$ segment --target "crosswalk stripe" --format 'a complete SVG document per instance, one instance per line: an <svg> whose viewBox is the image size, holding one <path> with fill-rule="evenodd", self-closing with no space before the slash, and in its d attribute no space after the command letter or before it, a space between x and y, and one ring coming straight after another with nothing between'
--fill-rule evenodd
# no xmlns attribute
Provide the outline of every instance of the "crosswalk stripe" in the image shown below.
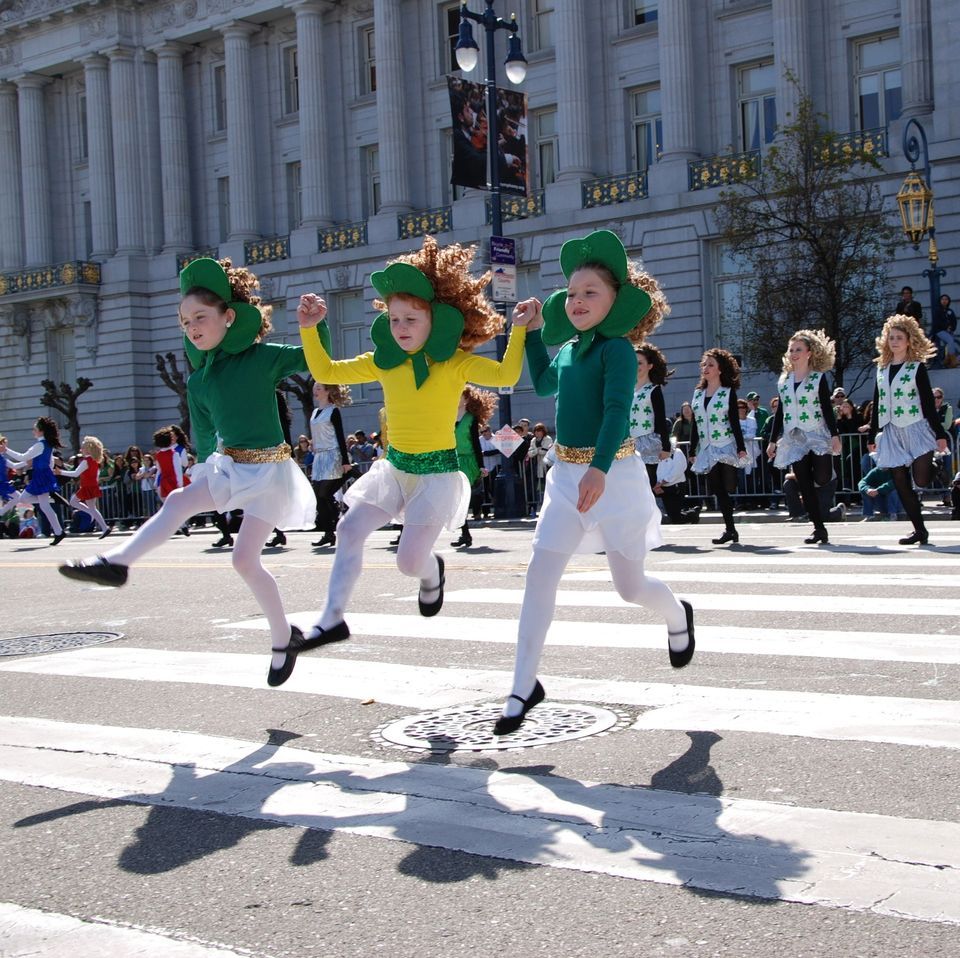
<svg viewBox="0 0 960 958"><path fill-rule="evenodd" d="M13 717L0 719L0 777L6 781L143 804L171 806L443 848L508 860L654 882L960 925L960 825L623 786L552 776L537 777L469 768L381 761L167 730L95 726Z"/></svg>
<svg viewBox="0 0 960 958"><path fill-rule="evenodd" d="M701 651L710 653L808 657L876 661L960 664L960 634L893 633L828 630L708 626L697 624L696 633ZM349 613L349 624L355 641L364 637L425 639L514 645L517 638L517 619L441 616L433 618L377 613ZM662 650L664 646L664 626L659 624L592 622L587 626L582 622L555 619L550 626L547 642L549 646L567 647L644 649ZM265 618L217 624L220 629L266 631L269 627ZM290 621L305 629L320 618L320 610L290 614Z"/></svg>
<svg viewBox="0 0 960 958"><path fill-rule="evenodd" d="M817 595L815 599L809 595L760 593L747 595L736 593L714 594L680 590L683 597L690 599L696 609L717 611L760 612L806 612L866 615L955 616L960 608L956 599L942 599L925 596L921 602L911 602L907 606L904 597L878 597ZM523 589L490 588L446 590L444 602L477 605L490 604L518 605L522 602ZM561 590L557 594L556 606L587 608L638 608L610 591ZM397 599L402 602L414 602L416 595Z"/></svg>
<svg viewBox="0 0 960 958"><path fill-rule="evenodd" d="M960 575L936 575L928 573L910 573L885 575L859 572L853 575L840 576L836 573L779 573L765 570L759 579L763 584L780 587L787 586L813 585L825 588L842 587L847 593L869 587L881 586L891 589L910 589L925 588L943 590L960 589ZM658 569L651 574L669 583L725 583L751 585L755 581L742 571L723 572L715 571L693 571L666 569ZM611 582L611 576L608 570L594 570L565 574L563 580L569 582Z"/></svg>
<svg viewBox="0 0 960 958"><path fill-rule="evenodd" d="M946 552L938 549L935 553L903 552L893 556L878 556L868 550L854 551L838 555L817 551L801 554L795 551L786 554L774 551L743 555L725 550L717 550L704 554L696 554L672 557L668 550L662 549L653 553L655 561L673 565L763 566L764 572L786 565L815 567L842 566L855 580L862 567L857 562L868 562L870 567L894 567L904 570L909 570L915 567L929 567L936 571L955 571L960 569L960 552Z"/></svg>
<svg viewBox="0 0 960 958"><path fill-rule="evenodd" d="M46 958L76 958L80 956L129 956L161 955L165 958L241 958L240 954L223 946L181 940L161 931L134 926L122 926L100 918L85 922L72 916L27 908L9 902L0 902L0 953L8 958L39 956Z"/></svg>
<svg viewBox="0 0 960 958"><path fill-rule="evenodd" d="M544 675L542 679L552 700L621 704L646 708L634 727L648 729L725 729L823 739L879 742L924 747L960 748L960 702L941 700L597 680ZM412 666L391 662L304 656L292 677L279 691L366 700L418 708L437 708L489 700L498 703L510 685L511 675L503 671ZM262 689L268 656L236 653L205 653L102 646L22 659L0 665L1 672L156 682L171 682ZM695 715L692 725L682 716Z"/></svg>

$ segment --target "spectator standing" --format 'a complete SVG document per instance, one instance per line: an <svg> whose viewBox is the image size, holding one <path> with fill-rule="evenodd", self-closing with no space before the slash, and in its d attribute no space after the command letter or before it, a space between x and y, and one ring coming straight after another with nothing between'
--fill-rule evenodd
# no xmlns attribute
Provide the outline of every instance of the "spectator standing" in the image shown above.
<svg viewBox="0 0 960 958"><path fill-rule="evenodd" d="M749 411L752 416L756 421L757 427L757 434L759 435L771 414L769 410L760 404L760 396L756 391L752 391L747 394L746 399Z"/></svg>
<svg viewBox="0 0 960 958"><path fill-rule="evenodd" d="M942 352L942 366L946 368L955 368L958 364L958 354L960 350L956 336L957 318L950 305L951 299L949 295L943 294L934 313L931 325L931 338L938 349L938 357L933 362L940 363L939 357Z"/></svg>
<svg viewBox="0 0 960 958"><path fill-rule="evenodd" d="M528 458L531 462L534 481L536 486L535 493L537 507L542 503L546 475L551 463L548 455L553 445L553 440L550 436L544 423L539 422L532 428L533 439L528 449Z"/></svg>
<svg viewBox="0 0 960 958"><path fill-rule="evenodd" d="M922 305L913 298L913 290L911 286L906 285L901 288L901 297L894 311L895 314L910 316L916 320L918 325L922 325Z"/></svg>

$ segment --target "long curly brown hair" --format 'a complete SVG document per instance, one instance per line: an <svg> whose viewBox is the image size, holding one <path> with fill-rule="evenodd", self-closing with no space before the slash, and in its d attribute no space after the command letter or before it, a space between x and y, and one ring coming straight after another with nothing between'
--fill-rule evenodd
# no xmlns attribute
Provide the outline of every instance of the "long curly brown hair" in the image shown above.
<svg viewBox="0 0 960 958"><path fill-rule="evenodd" d="M231 258L224 258L217 261L224 270L230 283L232 300L251 304L258 309L261 315L261 325L256 338L257 343L265 338L273 329L271 320L272 308L271 304L263 304L254 291L260 287L259 279L250 271L244 267L233 267ZM193 295L206 305L217 308L222 313L228 307L214 292L199 287L190 290L187 295Z"/></svg>
<svg viewBox="0 0 960 958"><path fill-rule="evenodd" d="M465 247L455 243L441 248L434 237L429 235L424 237L422 248L416 252L399 256L388 262L403 262L414 266L424 274L434 288L436 299L460 310L464 317L464 330L459 342L460 348L469 351L493 338L504 329L504 320L486 297L486 287L491 277L489 271L476 278L469 272L476 253L476 247ZM418 305L428 307L428 303L406 294L399 294ZM386 302L376 299L373 306L382 312L386 308Z"/></svg>
<svg viewBox="0 0 960 958"><path fill-rule="evenodd" d="M889 332L895 328L907 336L908 341L906 359L910 362L926 362L936 355L936 346L927 338L922 329L914 318L903 314L894 314L887 318L880 334L875 341L878 355L873 361L880 367L889 366L893 361L893 354L888 343Z"/></svg>
<svg viewBox="0 0 960 958"><path fill-rule="evenodd" d="M675 370L668 369L666 358L663 352L657 347L651 344L645 343L635 348L636 354L643 354L650 366L649 379L652 384L663 386Z"/></svg>
<svg viewBox="0 0 960 958"><path fill-rule="evenodd" d="M740 387L741 381L739 364L735 357L728 351L718 347L714 347L705 351L702 358L711 357L716 361L720 371L720 378L721 386L736 389ZM702 375L696 387L701 389L706 387L706 381Z"/></svg>
<svg viewBox="0 0 960 958"><path fill-rule="evenodd" d="M499 402L499 396L491 391L482 389L468 384L464 389L462 394L465 401L465 412L472 414L480 429L489 423Z"/></svg>

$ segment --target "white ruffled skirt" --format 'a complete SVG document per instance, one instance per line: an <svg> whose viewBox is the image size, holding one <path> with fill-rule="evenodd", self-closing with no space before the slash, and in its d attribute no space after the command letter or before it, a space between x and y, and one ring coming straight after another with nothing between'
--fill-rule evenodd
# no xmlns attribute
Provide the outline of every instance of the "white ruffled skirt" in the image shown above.
<svg viewBox="0 0 960 958"><path fill-rule="evenodd" d="M749 457L742 459L738 457L735 441L732 440L722 445L711 443L698 449L695 461L691 468L694 473L701 474L706 474L718 463L728 464L740 469L745 468L750 462Z"/></svg>
<svg viewBox="0 0 960 958"><path fill-rule="evenodd" d="M920 420L902 428L889 422L876 437L876 466L883 468L889 468L911 465L920 456L936 450L936 438L927 420Z"/></svg>
<svg viewBox="0 0 960 958"><path fill-rule="evenodd" d="M385 459L375 460L370 469L347 490L343 498L348 506L365 503L378 507L390 515L393 519L406 525L441 526L452 532L459 531L465 521L470 501L470 485L461 471L420 475L403 472Z"/></svg>
<svg viewBox="0 0 960 958"><path fill-rule="evenodd" d="M659 464L662 447L660 436L655 434L648 434L635 438L635 444L636 452L645 464Z"/></svg>
<svg viewBox="0 0 960 958"><path fill-rule="evenodd" d="M614 460L606 476L605 489L596 504L585 513L578 512L579 484L589 465L557 461L547 474L544 497L533 539L533 546L569 555L602 552L618 552L633 560L640 559L663 543L660 528L661 516L649 484L646 468L638 454L621 460Z"/></svg>
<svg viewBox="0 0 960 958"><path fill-rule="evenodd" d="M811 452L817 455L832 454L832 438L825 426L808 432L796 427L784 432L778 442L774 463L778 469L785 469Z"/></svg>
<svg viewBox="0 0 960 958"><path fill-rule="evenodd" d="M206 461L193 467L190 475L193 480L206 479L210 493L219 513L242 509L244 514L258 518L281 530L313 529L316 521L316 498L309 480L292 458L280 462L257 464L236 463L230 456L213 452Z"/></svg>

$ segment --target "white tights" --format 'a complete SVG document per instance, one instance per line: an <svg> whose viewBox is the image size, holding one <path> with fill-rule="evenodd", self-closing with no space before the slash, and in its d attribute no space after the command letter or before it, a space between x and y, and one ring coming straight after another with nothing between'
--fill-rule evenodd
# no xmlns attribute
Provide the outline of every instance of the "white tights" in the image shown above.
<svg viewBox="0 0 960 958"><path fill-rule="evenodd" d="M527 699L533 690L547 632L554 615L558 586L571 555L534 547L527 571L518 629L518 640L512 694ZM662 615L670 632L678 632L679 651L686 647L686 612L665 582L644 573L644 559L629 559L621 553L608 551L607 558L616 590L625 601L645 606ZM508 698L503 709L504 716L519 715L523 706L514 698Z"/></svg>
<svg viewBox="0 0 960 958"><path fill-rule="evenodd" d="M352 505L337 525L337 547L328 587L327 601L318 624L321 629L328 629L343 621L346 608L362 569L363 551L366 540L372 532L390 522L393 516L378 507L363 502ZM435 600L439 591L439 566L432 549L442 529L441 525L407 525L403 527L397 552L397 568L403 574L420 580L421 597L428 602Z"/></svg>
<svg viewBox="0 0 960 958"><path fill-rule="evenodd" d="M75 494L71 498L69 503L72 508L78 511L89 515L97 525L101 532L107 531L107 523L97 507L96 504L98 500L94 499L86 501L82 500Z"/></svg>
<svg viewBox="0 0 960 958"><path fill-rule="evenodd" d="M273 529L273 525L246 512L232 554L233 567L247 585L263 612L269 624L274 654L272 662L275 668L281 667L285 657L282 650L288 645L291 633L275 578L262 565L261 552ZM129 539L103 554L109 562L130 566L163 543L191 517L199 513L217 511L205 479L201 478L186 487L170 492L160 510Z"/></svg>
<svg viewBox="0 0 960 958"><path fill-rule="evenodd" d="M22 492L16 503L21 506L35 504L47 519L55 535L61 535L63 530L58 518L50 503L50 497L48 493L38 494L33 494Z"/></svg>

